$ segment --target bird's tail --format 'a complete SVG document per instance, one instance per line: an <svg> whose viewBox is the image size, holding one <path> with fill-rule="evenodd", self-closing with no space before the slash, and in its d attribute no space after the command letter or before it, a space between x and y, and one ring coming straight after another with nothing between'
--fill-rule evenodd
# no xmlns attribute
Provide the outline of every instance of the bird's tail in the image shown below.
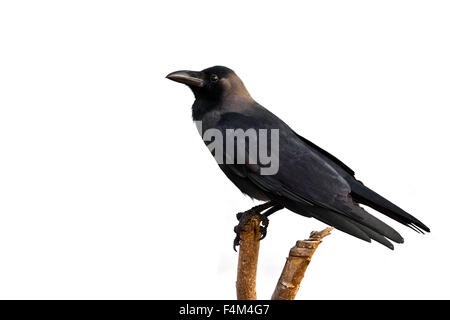
<svg viewBox="0 0 450 320"><path fill-rule="evenodd" d="M366 218L371 218L364 221L357 221L342 214L338 214L328 209L315 206L305 206L298 203L289 203L286 207L295 212L308 217L313 217L346 233L365 241L370 242L374 240L391 249L395 249L393 245L387 238L397 243L401 243L404 241L397 232L385 224L368 213L365 213ZM374 224L368 222L372 222L376 220L378 222Z"/></svg>
<svg viewBox="0 0 450 320"><path fill-rule="evenodd" d="M389 201L356 180L351 180L353 181L349 181L351 188L351 193L352 199L359 203L366 205L407 226L418 232L424 233L422 231L430 232L429 228L419 220Z"/></svg>

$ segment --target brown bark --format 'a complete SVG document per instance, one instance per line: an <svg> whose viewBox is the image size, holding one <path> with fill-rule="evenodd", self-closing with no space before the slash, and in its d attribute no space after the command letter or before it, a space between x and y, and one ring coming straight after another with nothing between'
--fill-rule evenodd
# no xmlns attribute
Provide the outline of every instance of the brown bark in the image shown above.
<svg viewBox="0 0 450 320"><path fill-rule="evenodd" d="M257 215L254 215L245 223L240 234L240 244L238 264L238 269L236 285L237 295L237 300L256 300L256 278L260 240L261 234L260 229L261 217Z"/></svg>
<svg viewBox="0 0 450 320"><path fill-rule="evenodd" d="M305 272L315 251L325 236L329 235L333 228L329 227L319 232L315 231L311 232L310 238L302 241L297 241L295 246L291 249L283 270L277 284L274 292L272 296L272 300L294 300L299 288Z"/></svg>

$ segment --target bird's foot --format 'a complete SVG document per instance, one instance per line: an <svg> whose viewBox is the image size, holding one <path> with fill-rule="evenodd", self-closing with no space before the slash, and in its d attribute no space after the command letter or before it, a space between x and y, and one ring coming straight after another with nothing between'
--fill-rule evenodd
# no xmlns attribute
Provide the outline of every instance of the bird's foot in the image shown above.
<svg viewBox="0 0 450 320"><path fill-rule="evenodd" d="M260 209L256 207L251 209L244 212L239 212L236 216L239 221L238 225L234 226L234 232L237 234L233 242L233 249L237 252L236 247L240 245L240 234L243 230L244 227L251 218L255 216L259 217L261 224L259 227L260 229L261 236L259 240L261 240L265 238L267 234L267 228L269 224L269 221L266 215L261 214L261 210L257 210Z"/></svg>

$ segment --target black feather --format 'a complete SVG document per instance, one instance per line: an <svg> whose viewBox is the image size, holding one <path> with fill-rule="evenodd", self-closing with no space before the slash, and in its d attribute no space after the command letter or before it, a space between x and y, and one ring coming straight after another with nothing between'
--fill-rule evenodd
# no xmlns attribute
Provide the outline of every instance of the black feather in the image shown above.
<svg viewBox="0 0 450 320"><path fill-rule="evenodd" d="M430 229L424 224L416 218L378 194L362 184L358 181L353 179L353 181L348 181L351 187L351 196L355 201L369 206L376 210L401 223L412 228L414 231L418 228L430 233Z"/></svg>

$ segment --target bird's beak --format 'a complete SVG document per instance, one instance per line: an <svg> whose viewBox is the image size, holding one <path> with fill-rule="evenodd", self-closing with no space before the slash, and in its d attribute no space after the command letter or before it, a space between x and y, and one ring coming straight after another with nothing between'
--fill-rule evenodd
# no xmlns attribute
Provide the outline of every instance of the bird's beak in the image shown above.
<svg viewBox="0 0 450 320"><path fill-rule="evenodd" d="M184 70L180 71L172 72L165 77L168 78L168 79L185 84L189 86L202 87L205 85L204 75L200 72Z"/></svg>

